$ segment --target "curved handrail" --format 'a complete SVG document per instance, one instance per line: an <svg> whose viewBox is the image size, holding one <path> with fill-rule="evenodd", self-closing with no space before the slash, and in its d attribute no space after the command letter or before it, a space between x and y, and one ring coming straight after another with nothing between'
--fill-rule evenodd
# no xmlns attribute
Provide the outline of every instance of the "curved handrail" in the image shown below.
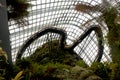
<svg viewBox="0 0 120 80"><path fill-rule="evenodd" d="M84 40L83 39L93 31L95 31L96 35L97 33L98 41L98 47L99 51L98 49L98 55L96 57L95 61L101 62L99 61L101 60L103 53L103 48L104 50L102 39L103 41L103 36L102 31L100 27L96 25L93 25L83 33L78 39L79 40L75 40L77 41L68 49L72 50L80 43Z"/></svg>

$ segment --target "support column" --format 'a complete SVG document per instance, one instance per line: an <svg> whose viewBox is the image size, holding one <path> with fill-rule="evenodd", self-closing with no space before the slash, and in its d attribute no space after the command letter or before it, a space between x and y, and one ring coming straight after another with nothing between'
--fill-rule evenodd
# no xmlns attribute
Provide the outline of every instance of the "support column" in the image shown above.
<svg viewBox="0 0 120 80"><path fill-rule="evenodd" d="M11 34L9 34L8 23L7 11L6 4L6 0L0 0L0 47L2 47L5 52L6 50L6 52L8 55L8 59L11 64L12 64L11 50L10 41L9 35Z"/></svg>

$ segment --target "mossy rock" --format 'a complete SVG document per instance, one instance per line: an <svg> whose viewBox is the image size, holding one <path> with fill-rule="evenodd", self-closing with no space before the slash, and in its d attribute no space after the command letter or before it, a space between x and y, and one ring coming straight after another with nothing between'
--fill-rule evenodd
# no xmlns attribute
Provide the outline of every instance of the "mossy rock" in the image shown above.
<svg viewBox="0 0 120 80"><path fill-rule="evenodd" d="M88 67L84 61L79 58L79 57L75 52L61 49L59 44L59 41L57 40L53 40L55 41L45 43L44 45L43 43L43 46L38 48L33 54L28 57L22 59L17 62L16 66L19 66L20 69L18 70L24 70L24 72L23 76L24 76L23 80L32 80L30 79L38 80L36 79L45 80L102 80L102 79L94 74L93 71L87 69L87 67Z"/></svg>
<svg viewBox="0 0 120 80"><path fill-rule="evenodd" d="M24 75L23 73L24 78L21 80L33 80L31 79L36 80L38 79L43 80L102 80L101 78L95 75L93 71L86 68L84 68L78 65L72 66L60 63L47 63L43 65L44 64L39 64L34 62L30 62L30 65L27 67L23 69L21 67L20 71L21 69L24 70Z"/></svg>
<svg viewBox="0 0 120 80"><path fill-rule="evenodd" d="M78 60L81 60L81 58L79 58L79 56L73 51L64 50L59 47L60 45L59 46L59 41L57 40L53 40L55 41L45 43L44 45L43 43L43 46L38 48L33 54L29 57L32 61L37 62L40 64L45 64L49 62L50 62L57 63L55 62L63 63L69 65L74 66Z"/></svg>

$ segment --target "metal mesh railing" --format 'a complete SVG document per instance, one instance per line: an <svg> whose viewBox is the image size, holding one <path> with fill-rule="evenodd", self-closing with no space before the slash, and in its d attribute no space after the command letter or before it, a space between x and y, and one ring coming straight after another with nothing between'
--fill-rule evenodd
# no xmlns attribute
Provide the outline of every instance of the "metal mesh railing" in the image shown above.
<svg viewBox="0 0 120 80"><path fill-rule="evenodd" d="M102 44L104 47L102 59L101 61L111 61L109 54L109 49L107 44L105 41L105 37L107 33L107 29L105 25L101 25L97 19L95 19L101 15L102 14L98 13L86 14L81 12L77 12L75 9L75 5L79 3L90 5L98 5L102 3L102 0L29 0L29 4L30 2L32 5L28 10L30 13L28 17L26 18L25 18L28 22L29 24L25 26L19 25L14 22L15 21L10 21L9 24L10 37L12 50L12 60L15 61L18 52L21 47L25 42L28 39L37 32L41 30L46 27L53 27L57 28L62 29L66 32L67 36L66 40L66 45L71 45L89 28L93 25L97 25L101 27L103 35L103 44ZM93 30L83 41L74 48L74 50L79 56L83 58L83 59L87 64L91 64L94 60L99 49L98 46L98 41L96 35L96 34ZM52 36L52 39L59 39L60 35L53 33L48 33L38 39L27 48L25 53L28 57L30 55L26 53L32 52L40 46L42 45L48 40L48 35L52 34L49 37L49 38ZM114 3L114 5L120 1L111 0L112 3Z"/></svg>

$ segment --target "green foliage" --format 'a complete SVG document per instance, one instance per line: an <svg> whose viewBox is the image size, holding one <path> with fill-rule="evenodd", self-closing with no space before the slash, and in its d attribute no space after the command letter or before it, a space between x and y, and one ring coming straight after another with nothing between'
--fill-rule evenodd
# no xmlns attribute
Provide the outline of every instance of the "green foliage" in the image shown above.
<svg viewBox="0 0 120 80"><path fill-rule="evenodd" d="M29 4L27 0L7 0L7 4L8 14L8 20L13 20L19 24L19 25L22 24L20 25L25 25L26 23L25 17L27 17L29 13L27 10L31 5Z"/></svg>
<svg viewBox="0 0 120 80"><path fill-rule="evenodd" d="M19 72L19 74L17 69L17 74L18 72L17 76L15 72L14 74L13 67L12 69L13 65L12 67L8 62L8 58L6 57L8 57L5 51L4 52L2 48L0 48L0 80L12 80L10 79L14 80L19 80L23 77L21 76L23 72ZM15 78L13 79L12 78L14 75L16 75Z"/></svg>
<svg viewBox="0 0 120 80"><path fill-rule="evenodd" d="M8 74L11 74L12 70L11 66L9 65L7 55L5 51L3 51L3 50L0 46L0 76L1 80L10 80L11 75Z"/></svg>
<svg viewBox="0 0 120 80"><path fill-rule="evenodd" d="M25 59L23 58L22 60L18 60L16 63L16 65L20 68L25 69L29 66L31 66L31 61L30 63L29 59Z"/></svg>
<svg viewBox="0 0 120 80"><path fill-rule="evenodd" d="M120 74L120 64L119 63L115 63L111 62L111 63L106 62L104 63L94 62L91 66L90 68L95 74L99 76L104 80L120 80L120 76L119 78Z"/></svg>
<svg viewBox="0 0 120 80"><path fill-rule="evenodd" d="M90 70L87 69L87 70L81 67L87 67L87 66L84 61L80 60L76 54L77 53L62 50L59 46L59 42L56 40L54 41L45 43L42 47L40 47L31 55L30 56L17 61L16 66L19 66L20 69L18 70L24 70L23 76L24 76L23 80L39 79L42 80L84 80L89 78L91 76L97 76L93 78L95 78L95 80L101 80L98 76L94 75L94 73ZM92 80L91 77L89 80L91 79ZM52 45L49 45L50 44ZM23 66L25 67L22 67Z"/></svg>
<svg viewBox="0 0 120 80"><path fill-rule="evenodd" d="M66 64L58 63L60 62L55 63L51 63L51 62L44 64L39 64L35 62L30 62L31 65L27 67L24 70L23 76L24 76L23 80L39 79L44 80L93 80L91 79L95 80L93 79L97 80L101 80L100 78L93 73L94 72L88 69L80 67L82 66L75 65L77 66L71 66Z"/></svg>
<svg viewBox="0 0 120 80"><path fill-rule="evenodd" d="M110 66L111 71L110 76L110 80L120 80L120 63L111 63Z"/></svg>
<svg viewBox="0 0 120 80"><path fill-rule="evenodd" d="M101 80L101 78L95 75L94 72L88 69L87 69L87 65L83 62L85 61L80 60L76 54L77 53L66 51L65 51L59 48L58 40L57 42L56 40L52 42L50 50L49 47L49 42L46 43L41 47L36 50L35 53L34 53L28 57L17 60L16 64L14 66L13 73L12 71L12 76L9 76L9 79L4 76L0 76L0 78L5 78L7 80L12 80L10 79L16 80ZM5 68L4 71L5 71L4 74L6 74L7 68ZM82 68L82 67L86 67L86 68ZM5 57L4 59L6 59ZM13 78L14 76L14 79Z"/></svg>
<svg viewBox="0 0 120 80"><path fill-rule="evenodd" d="M103 16L108 28L110 28L108 29L114 28L115 24L115 21L114 23L116 16L117 18L117 13L118 13L116 9L117 8L111 7L109 8L108 8L104 11Z"/></svg>
<svg viewBox="0 0 120 80"><path fill-rule="evenodd" d="M56 76L58 76L56 74L61 72L61 70L66 69L66 70L72 68L68 65L57 63L49 63L42 65L34 62L30 62L30 65L27 67L23 69L21 68L24 72L23 74L24 78L21 80L28 80L35 79L48 80L48 79L52 80L53 79L58 80Z"/></svg>
<svg viewBox="0 0 120 80"><path fill-rule="evenodd" d="M35 62L38 62L40 64L45 64L49 62L56 63L56 62L63 63L69 65L74 66L79 59L77 54L73 52L63 50L60 48L59 47L59 42L56 40L51 42L53 43L50 45L49 46L50 42L48 42L41 47L36 50L35 53L33 53L30 57L31 60Z"/></svg>
<svg viewBox="0 0 120 80"><path fill-rule="evenodd" d="M80 61L77 61L76 65L80 66L84 68L87 68L89 66L82 60L78 60Z"/></svg>
<svg viewBox="0 0 120 80"><path fill-rule="evenodd" d="M108 34L107 35L108 43L111 50L111 55L113 62L119 62L120 60L120 24L117 23L116 18L118 18L118 14L119 14L116 8L112 7L107 9L106 9L103 14L104 20L105 18L105 21L109 30Z"/></svg>
<svg viewBox="0 0 120 80"><path fill-rule="evenodd" d="M35 78L36 80L36 78L44 80L45 79L49 79L47 78L54 79L52 78L56 79L60 78L59 76L64 76L65 79L64 73L63 75L64 72L67 73L66 71L69 71L72 65L73 67L77 62L79 59L77 57L76 53L67 51L65 51L59 48L59 43L56 39L54 42L53 40L51 45L48 45L52 42L49 42L45 43L42 47L38 48L32 55L29 56L31 57L24 58L20 60L19 59L16 63L16 66L19 66L19 68L24 69L24 73L26 74L22 74L26 77L23 79L29 79L27 78L31 79ZM58 75L55 74L59 73L58 74ZM60 77L62 78L64 77Z"/></svg>
<svg viewBox="0 0 120 80"><path fill-rule="evenodd" d="M99 76L104 80L109 80L109 77L110 69L107 64L108 63L102 64L104 63L95 62L93 63L92 64L90 68L92 70L93 70L94 73Z"/></svg>

